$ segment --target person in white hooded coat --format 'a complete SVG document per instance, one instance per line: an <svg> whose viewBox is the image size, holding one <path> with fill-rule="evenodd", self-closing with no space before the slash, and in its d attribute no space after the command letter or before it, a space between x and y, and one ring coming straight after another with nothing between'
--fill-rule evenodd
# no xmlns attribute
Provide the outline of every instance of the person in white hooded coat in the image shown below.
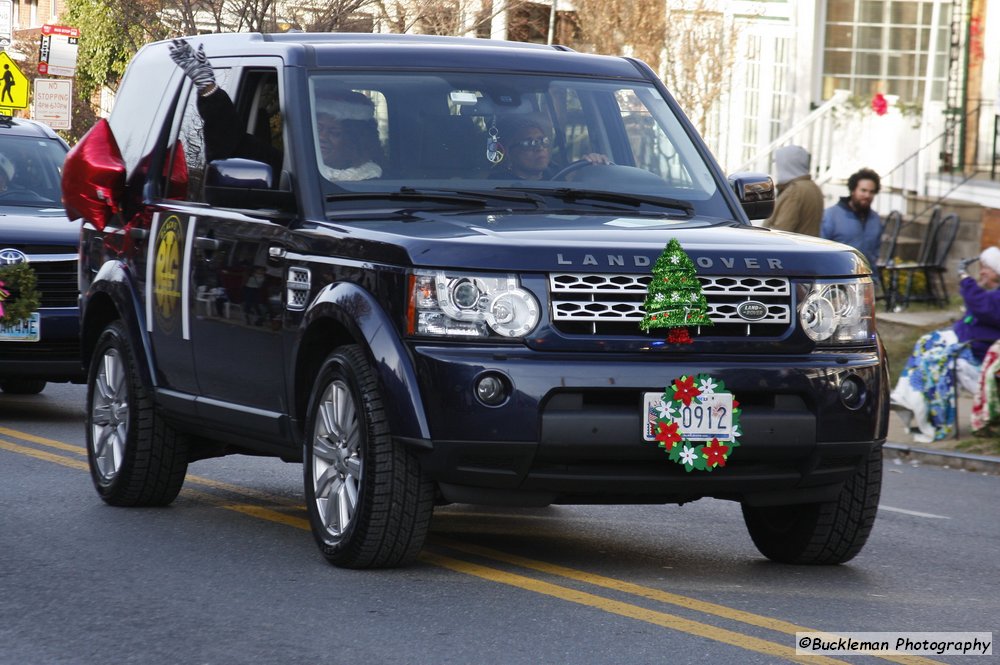
<svg viewBox="0 0 1000 665"><path fill-rule="evenodd" d="M796 144L780 147L775 153L776 178L778 195L773 213L762 225L774 229L818 236L824 209L824 200L822 192L810 176L810 167L811 157L808 151Z"/></svg>

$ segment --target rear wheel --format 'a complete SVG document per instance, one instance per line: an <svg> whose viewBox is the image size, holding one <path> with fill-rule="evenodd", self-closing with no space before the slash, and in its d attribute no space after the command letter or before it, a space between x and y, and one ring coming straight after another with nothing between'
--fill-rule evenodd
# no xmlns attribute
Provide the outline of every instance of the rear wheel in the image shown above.
<svg viewBox="0 0 1000 665"><path fill-rule="evenodd" d="M374 372L361 349L353 345L343 347L328 357L319 372L312 392L306 426L307 438L304 447L304 485L307 507L313 534L322 553L334 565L353 568L393 567L413 561L423 546L433 509L433 488L412 452L393 444Z"/></svg>
<svg viewBox="0 0 1000 665"><path fill-rule="evenodd" d="M174 431L156 412L149 386L145 385L138 370L138 357L122 323L116 320L104 330L99 339L93 355L88 376L86 415L86 434L89 466L95 487L104 501L116 506L158 506L170 504L180 491L187 470L188 452L187 438Z"/></svg>
<svg viewBox="0 0 1000 665"><path fill-rule="evenodd" d="M874 445L866 460L845 484L836 500L810 504L760 507L743 506L744 519L753 542L764 556L778 562L794 564L837 564L845 562L857 555L866 543L874 522L879 502L882 474L882 448Z"/></svg>
<svg viewBox="0 0 1000 665"><path fill-rule="evenodd" d="M47 385L46 380L32 379L23 378L25 379L7 379L0 382L0 390L7 394L28 395L33 395L41 393Z"/></svg>

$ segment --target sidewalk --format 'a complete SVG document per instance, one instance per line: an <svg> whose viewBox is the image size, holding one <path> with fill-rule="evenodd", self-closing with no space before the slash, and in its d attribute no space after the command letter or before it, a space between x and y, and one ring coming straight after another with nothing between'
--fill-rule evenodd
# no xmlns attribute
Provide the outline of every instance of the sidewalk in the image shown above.
<svg viewBox="0 0 1000 665"><path fill-rule="evenodd" d="M886 457L899 460L925 463L990 473L1000 473L1000 457L971 454L957 451L954 447L958 440L971 434L970 420L972 401L972 396L966 393L960 393L958 404L958 425L959 439L954 438L923 444L915 444L896 412L890 412L888 436L885 446ZM942 310L908 311L895 313L877 312L876 318L880 333L883 337L895 334L906 327L933 328L944 328L962 315L961 309L944 309Z"/></svg>

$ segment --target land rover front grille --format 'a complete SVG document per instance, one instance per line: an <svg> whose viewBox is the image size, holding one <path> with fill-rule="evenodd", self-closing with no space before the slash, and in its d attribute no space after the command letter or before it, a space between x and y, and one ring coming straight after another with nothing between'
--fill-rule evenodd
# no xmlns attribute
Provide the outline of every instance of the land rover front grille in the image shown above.
<svg viewBox="0 0 1000 665"><path fill-rule="evenodd" d="M548 276L553 326L564 334L624 336L646 335L638 326L644 316L643 305L648 289L650 275L553 273ZM708 315L714 325L701 327L701 335L715 337L770 337L782 335L792 322L791 288L787 279L775 277L727 277L698 275L708 306ZM740 316L740 303L755 302L762 304L764 308L755 308L755 321Z"/></svg>

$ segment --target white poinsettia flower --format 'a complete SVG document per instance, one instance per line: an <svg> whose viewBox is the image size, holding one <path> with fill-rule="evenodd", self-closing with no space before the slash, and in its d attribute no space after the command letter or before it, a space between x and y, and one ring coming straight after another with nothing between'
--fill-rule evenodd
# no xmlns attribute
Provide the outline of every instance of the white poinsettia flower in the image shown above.
<svg viewBox="0 0 1000 665"><path fill-rule="evenodd" d="M675 253L669 257L669 260L672 264L677 265L679 264L681 259L680 258L679 254Z"/></svg>
<svg viewBox="0 0 1000 665"><path fill-rule="evenodd" d="M671 300L675 302L680 300L680 296L681 297L679 292L673 292L671 295Z"/></svg>
<svg viewBox="0 0 1000 665"><path fill-rule="evenodd" d="M699 384L699 388L703 394L709 395L715 393L716 388L718 388L718 384L710 377L701 379Z"/></svg>
<svg viewBox="0 0 1000 665"><path fill-rule="evenodd" d="M692 302L697 301L699 295L695 292L691 292L690 295L690 299Z"/></svg>
<svg viewBox="0 0 1000 665"><path fill-rule="evenodd" d="M737 438L742 436L742 433L739 427L740 426L734 426L733 429L733 436Z"/></svg>
<svg viewBox="0 0 1000 665"><path fill-rule="evenodd" d="M683 450L680 455L680 460L682 464L686 464L693 465L697 457L695 449L685 445Z"/></svg>
<svg viewBox="0 0 1000 665"><path fill-rule="evenodd" d="M663 302L666 298L665 294L661 293L657 293L654 297L654 301L659 302Z"/></svg>
<svg viewBox="0 0 1000 665"><path fill-rule="evenodd" d="M666 403L662 401L654 408L659 419L667 419L674 420L675 408L673 403Z"/></svg>

